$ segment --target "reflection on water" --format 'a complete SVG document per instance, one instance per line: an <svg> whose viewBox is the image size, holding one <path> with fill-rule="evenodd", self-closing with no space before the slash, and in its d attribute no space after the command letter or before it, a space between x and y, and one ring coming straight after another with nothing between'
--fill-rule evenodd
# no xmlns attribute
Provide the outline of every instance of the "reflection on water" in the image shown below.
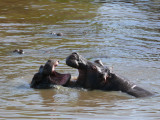
<svg viewBox="0 0 160 120"><path fill-rule="evenodd" d="M25 1L13 0L0 1L0 76L0 114L0 118L9 119L94 119L107 119L111 120L120 119L131 119L135 120L140 119L160 119L160 114L159 104L160 66L160 4L159 0L85 0L44 0L46 1L37 0ZM59 59L61 64L57 67L57 71L67 73L71 73L74 77L79 73L75 70L65 65L65 60L66 56L75 51L78 52L85 56L89 60L101 59L105 65L112 67L114 72L126 77L148 90L155 92L157 96L149 98L137 99L120 92L89 91L82 89L74 89L58 86L54 89L46 90L35 90L29 88L29 84L35 72L37 72L40 65L45 63L49 59ZM20 55L12 52L15 49L23 49L25 54ZM51 35L50 32L63 33L63 36L59 36Z"/></svg>

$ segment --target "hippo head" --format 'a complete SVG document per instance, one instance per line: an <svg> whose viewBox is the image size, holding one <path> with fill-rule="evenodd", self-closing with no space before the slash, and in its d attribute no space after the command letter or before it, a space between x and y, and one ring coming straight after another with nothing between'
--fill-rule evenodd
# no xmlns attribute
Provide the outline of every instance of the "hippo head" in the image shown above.
<svg viewBox="0 0 160 120"><path fill-rule="evenodd" d="M77 84L82 87L92 89L97 89L101 87L101 88L106 84L107 80L110 76L110 71L107 67L106 68L100 60L95 60L97 61L91 62L87 61L86 59L79 54L75 52L73 53L66 58L66 64L71 67L75 68L79 70L79 75L77 80Z"/></svg>
<svg viewBox="0 0 160 120"><path fill-rule="evenodd" d="M71 76L70 74L62 74L58 72L55 71L56 66L58 66L59 62L58 60L48 60L43 67L43 65L40 66L38 73L35 74L32 80L31 85L32 88L45 89L43 88L47 89L45 88L50 88L54 85L63 85L63 86L67 85L70 80Z"/></svg>
<svg viewBox="0 0 160 120"><path fill-rule="evenodd" d="M47 76L49 79L50 83L57 85L65 85L70 79L71 75L69 74L62 74L55 71L55 68L58 66L59 62L58 60L48 60L44 66L42 72L43 76Z"/></svg>
<svg viewBox="0 0 160 120"><path fill-rule="evenodd" d="M48 60L44 66L42 72L45 76L46 75L52 74L53 71L54 73L56 66L58 66L59 62L58 60L57 60ZM41 69L43 68L41 67L40 67Z"/></svg>
<svg viewBox="0 0 160 120"><path fill-rule="evenodd" d="M66 58L66 64L71 67L79 69L86 69L87 61L86 59L77 53L75 52L74 52Z"/></svg>

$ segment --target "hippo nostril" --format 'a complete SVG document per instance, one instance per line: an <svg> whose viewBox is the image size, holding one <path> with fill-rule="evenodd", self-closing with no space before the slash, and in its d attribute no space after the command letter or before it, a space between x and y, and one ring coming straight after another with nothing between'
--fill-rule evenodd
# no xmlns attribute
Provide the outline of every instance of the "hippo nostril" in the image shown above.
<svg viewBox="0 0 160 120"><path fill-rule="evenodd" d="M46 61L49 62L51 62L51 60Z"/></svg>
<svg viewBox="0 0 160 120"><path fill-rule="evenodd" d="M76 54L77 56L77 52L73 52L72 54Z"/></svg>

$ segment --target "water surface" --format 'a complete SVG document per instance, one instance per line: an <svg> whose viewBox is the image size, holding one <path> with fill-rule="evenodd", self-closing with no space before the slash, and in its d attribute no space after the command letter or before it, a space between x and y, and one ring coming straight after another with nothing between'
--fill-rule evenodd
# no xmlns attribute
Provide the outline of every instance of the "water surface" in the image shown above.
<svg viewBox="0 0 160 120"><path fill-rule="evenodd" d="M160 119L160 94L159 96L160 83L160 4L159 0L136 0L132 1L128 0L94 0L34 0L28 1L20 0L7 0L3 1L0 1L0 97L0 118L3 119L58 119L100 119L117 120L121 119L138 120L156 120ZM77 71L69 67L65 64L65 59L71 52L78 52L91 61L98 59L101 59L104 64L112 69L112 71L125 77L146 89L156 94L156 96L148 98L137 99L120 92L115 92L89 91L81 89L74 89L58 86L54 89L46 90L35 90L30 88L29 84L33 76L38 70L39 66L43 64L49 59L59 59L61 64L57 67L57 71L65 73L70 73L74 76L78 75ZM13 49L23 49L25 54L21 55L12 53ZM51 32L59 32L63 33L63 36L50 35Z"/></svg>

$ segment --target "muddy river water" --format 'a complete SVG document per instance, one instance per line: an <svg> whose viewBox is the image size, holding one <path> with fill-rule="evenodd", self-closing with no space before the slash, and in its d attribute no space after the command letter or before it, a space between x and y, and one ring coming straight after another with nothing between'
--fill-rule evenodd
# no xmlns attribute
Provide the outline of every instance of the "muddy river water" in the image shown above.
<svg viewBox="0 0 160 120"><path fill-rule="evenodd" d="M69 120L74 119L81 120L85 119L90 120L117 120L121 119L126 120L160 120L160 0L29 0L0 0L0 119L4 120L15 119L26 120L31 119L35 120L40 119L67 119ZM57 71L64 73L71 73L73 77L78 75L78 71L65 65L65 58L73 52L78 52L87 58L88 60L93 61L100 58L104 64L112 69L112 71L126 78L144 88L155 93L154 97L136 99L135 98L120 92L105 92L96 90L92 91L81 89L66 88L61 86L56 86L56 89L40 90L35 90L30 88L29 85L33 76L38 70L39 66L43 64L49 59L56 59L60 60L60 64L57 68ZM11 52L16 49L23 49L25 53L20 55ZM63 36L57 36L51 33L59 33L63 33Z"/></svg>

